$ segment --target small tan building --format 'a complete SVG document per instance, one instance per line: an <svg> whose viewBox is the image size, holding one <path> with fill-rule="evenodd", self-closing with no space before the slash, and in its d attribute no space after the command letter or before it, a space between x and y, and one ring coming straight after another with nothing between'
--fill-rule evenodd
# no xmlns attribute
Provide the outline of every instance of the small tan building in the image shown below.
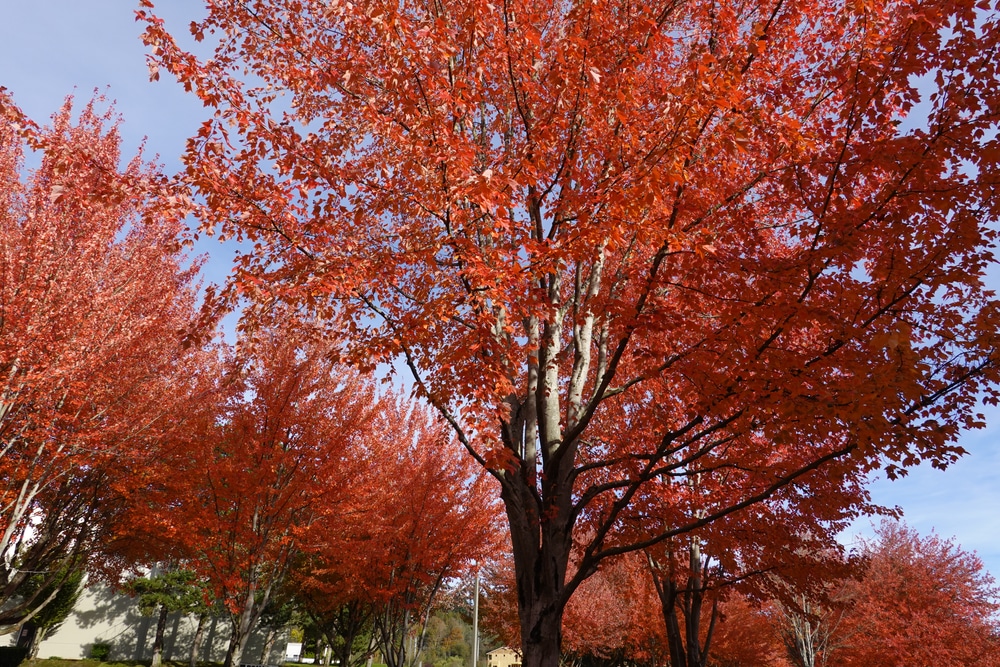
<svg viewBox="0 0 1000 667"><path fill-rule="evenodd" d="M487 667L521 667L521 656L520 652L509 647L502 647L488 652L487 655Z"/></svg>

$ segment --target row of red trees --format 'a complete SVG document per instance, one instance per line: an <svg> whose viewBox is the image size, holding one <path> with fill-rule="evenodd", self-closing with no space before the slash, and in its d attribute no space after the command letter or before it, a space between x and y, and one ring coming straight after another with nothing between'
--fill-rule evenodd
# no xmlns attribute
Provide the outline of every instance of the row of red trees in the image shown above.
<svg viewBox="0 0 1000 667"><path fill-rule="evenodd" d="M124 585L160 611L159 651L166 610L205 611L210 603L231 617L233 631L226 664L239 664L247 638L276 594L296 590L315 616L335 614L348 604L362 605L377 621L376 645L394 667L409 665L405 642L414 624L424 621L435 595L495 546L495 509L484 481L458 451L450 433L423 408L337 361L337 349L291 311L279 310L241 334L235 347L214 341L197 326L197 264L184 257L184 194L137 157L122 167L114 118L88 105L74 119L69 102L44 129L24 118L8 98L0 98L0 194L3 198L0 237L0 370L2 377L0 476L0 619L10 630L30 621L74 574L86 568L116 586ZM24 145L40 153L42 163L24 179ZM163 573L159 587L128 578L151 568Z"/></svg>
<svg viewBox="0 0 1000 667"><path fill-rule="evenodd" d="M55 117L52 127L42 130L26 120L0 92L0 379L0 599L4 600L0 623L17 622L43 602L37 597L83 564L118 512L112 496L129 490L136 470L185 425L187 409L201 384L197 352L183 348L178 334L190 325L195 315L197 266L185 261L181 248L183 225L179 191L137 158L120 168L119 140L112 120L88 104L74 125L68 104ZM25 144L41 153L40 165L22 180ZM32 595L17 596L28 577L44 572L46 581Z"/></svg>
<svg viewBox="0 0 1000 667"><path fill-rule="evenodd" d="M149 585L130 582L128 589L158 604L161 631L168 608L207 615L212 604L231 617L233 633L226 664L239 664L247 638L266 610L291 596L336 648L339 665L359 665L377 648L390 667L411 667L420 657L419 635L438 593L477 561L488 566L487 626L512 643L519 642L514 575L500 556L489 489L468 458L459 455L448 425L338 361L339 347L312 321L278 305L243 331L235 348L197 336L194 278L198 269L182 255L182 194L137 159L119 170L118 140L109 117L88 104L73 123L68 103L48 128L37 128L4 99L6 217L3 230L5 388L3 410L4 621L16 627L42 608L74 571L87 567L116 585L127 583L122 574L150 567L182 574L153 598ZM783 492L684 536L671 537L609 562L583 584L564 617L565 650L578 660L702 667L709 665L844 665L892 664L983 665L999 653L995 592L979 561L948 543L886 523L858 557L845 562L833 535L858 508L864 490L842 478L835 483L812 482L815 496ZM684 490L686 521L698 521L724 480L707 475L688 478ZM666 493L652 488L632 504L647 515L635 535L664 530ZM22 183L23 144L42 152L41 165ZM569 562L577 569L585 557L585 539ZM29 573L49 573L26 587Z"/></svg>
<svg viewBox="0 0 1000 667"><path fill-rule="evenodd" d="M689 548L674 556L632 554L609 565L589 579L567 610L564 629L567 660L580 667L621 667L625 665L669 665L673 667L821 667L990 666L1000 664L1000 634L997 629L998 590L978 557L937 536L922 537L901 523L885 520L848 560L832 553L825 573L812 572L813 588L794 586L781 566L736 578L725 563L708 557L713 545L705 542L700 567L690 558ZM500 610L512 610L513 581L508 571L505 587L490 590L490 619L514 618ZM492 627L505 638L516 637L517 628L511 623Z"/></svg>

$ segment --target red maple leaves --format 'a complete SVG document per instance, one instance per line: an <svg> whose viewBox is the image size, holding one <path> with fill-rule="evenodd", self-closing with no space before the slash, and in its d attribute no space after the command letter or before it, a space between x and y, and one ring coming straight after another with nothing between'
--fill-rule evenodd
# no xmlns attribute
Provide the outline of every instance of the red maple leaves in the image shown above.
<svg viewBox="0 0 1000 667"><path fill-rule="evenodd" d="M197 394L197 351L183 348L180 335L194 320L196 264L191 265L182 253L183 194L137 156L121 168L118 136L111 113L101 113L91 102L74 119L69 101L44 129L29 121L0 90L0 384L0 468L4 481L0 493L1 600L9 601L30 571L68 572L85 562L95 535L112 524L119 504L113 499L131 483L120 472L131 470L178 428L191 398ZM4 618L13 622L42 601L31 596L5 608ZM25 144L42 154L40 164L22 181Z"/></svg>
<svg viewBox="0 0 1000 667"><path fill-rule="evenodd" d="M254 242L228 292L307 305L348 337L348 357L359 364L399 358L466 448L500 482L511 529L526 665L555 665L559 658L560 617L570 597L603 559L696 529L794 487L804 496L886 465L892 473L923 458L944 466L960 453L954 442L960 428L977 425L977 398L996 399L996 302L981 284L998 211L995 140L997 71L991 57L1000 32L994 12L979 16L972 2L824 3L785 2L636 4L615 2L372 2L210 3L208 18L194 29L223 35L210 62L181 51L159 21L143 9L153 60L196 91L215 112L188 147L186 178L208 201L204 225ZM635 533L632 512L658 484L666 520ZM937 86L919 130L900 124L920 97L916 80L933 73ZM686 478L701 478L716 490L693 512ZM574 548L581 554L575 574L568 570Z"/></svg>

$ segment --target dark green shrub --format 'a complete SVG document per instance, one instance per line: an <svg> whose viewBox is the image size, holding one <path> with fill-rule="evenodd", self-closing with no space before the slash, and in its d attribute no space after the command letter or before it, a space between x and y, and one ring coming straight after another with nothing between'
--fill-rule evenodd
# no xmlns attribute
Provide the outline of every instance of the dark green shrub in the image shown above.
<svg viewBox="0 0 1000 667"><path fill-rule="evenodd" d="M111 646L109 643L101 642L95 642L90 651L89 658L101 661L106 661L111 651Z"/></svg>

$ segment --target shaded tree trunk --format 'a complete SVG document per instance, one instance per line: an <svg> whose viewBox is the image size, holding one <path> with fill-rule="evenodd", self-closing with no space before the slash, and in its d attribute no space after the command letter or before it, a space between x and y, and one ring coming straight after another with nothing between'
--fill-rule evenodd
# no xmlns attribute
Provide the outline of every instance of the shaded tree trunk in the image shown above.
<svg viewBox="0 0 1000 667"><path fill-rule="evenodd" d="M209 614L206 612L199 615L197 627L193 638L189 661L189 667L197 667L198 657L200 653Z"/></svg>
<svg viewBox="0 0 1000 667"><path fill-rule="evenodd" d="M254 592L252 586L241 612L232 618L232 632L223 667L236 667L241 664L242 656L247 639L256 620L254 612L256 607L254 603Z"/></svg>
<svg viewBox="0 0 1000 667"><path fill-rule="evenodd" d="M707 589L706 582L708 562L702 559L700 544L695 539L688 547L688 566L682 574L675 570L672 556L668 555L670 561L666 568L647 552L647 559L660 602L666 630L671 667L706 667L713 634L718 615L717 600L713 598L709 620L709 625L703 641L701 637L701 623ZM686 578L683 588L678 584L682 578Z"/></svg>
<svg viewBox="0 0 1000 667"><path fill-rule="evenodd" d="M260 662L263 666L269 664L269 658L278 634L279 628L271 626L272 627L268 627L261 653Z"/></svg>
<svg viewBox="0 0 1000 667"><path fill-rule="evenodd" d="M332 617L329 624L332 635L338 636L341 641L335 645L339 667L353 667L356 659L359 663L370 658L374 650L375 630L371 630L368 643L368 649L356 658L353 652L355 641L367 627L371 624L373 611L371 607L358 601L352 601L342 606Z"/></svg>
<svg viewBox="0 0 1000 667"><path fill-rule="evenodd" d="M44 628L37 628L33 634L30 641L28 658L32 660L37 659L40 645L45 638L46 632Z"/></svg>
<svg viewBox="0 0 1000 667"><path fill-rule="evenodd" d="M153 648L151 667L161 667L162 663L162 655L164 640L164 636L168 612L167 607L161 604L159 610Z"/></svg>
<svg viewBox="0 0 1000 667"><path fill-rule="evenodd" d="M223 667L238 667L242 659L242 655L251 632L259 619L262 611L267 606L275 582L271 581L264 589L262 595L257 600L257 587L251 583L246 592L242 608L238 614L232 616L232 634Z"/></svg>
<svg viewBox="0 0 1000 667"><path fill-rule="evenodd" d="M559 667L561 656L562 635L561 630L563 613L566 602L565 579L572 539L572 525L568 519L568 509L544 515L523 509L529 503L535 504L530 487L515 482L503 484L503 496L511 528L521 634L523 667Z"/></svg>

